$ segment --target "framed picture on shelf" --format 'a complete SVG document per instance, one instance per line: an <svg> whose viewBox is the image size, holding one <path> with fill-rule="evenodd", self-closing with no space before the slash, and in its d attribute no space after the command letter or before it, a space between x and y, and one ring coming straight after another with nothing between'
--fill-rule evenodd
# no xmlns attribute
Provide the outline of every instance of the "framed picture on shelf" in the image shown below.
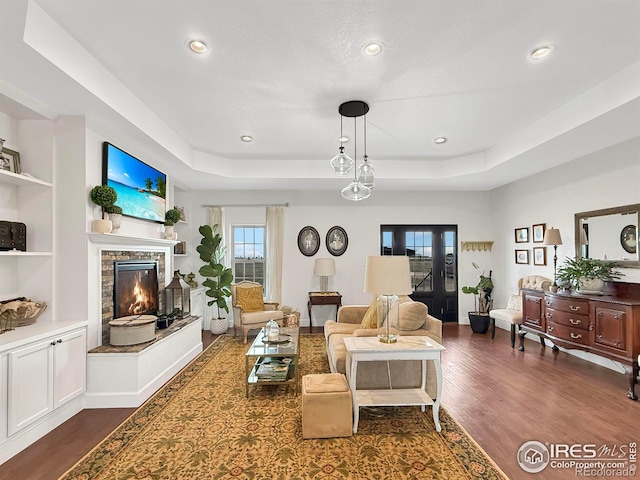
<svg viewBox="0 0 640 480"><path fill-rule="evenodd" d="M521 227L523 228L519 228L515 229L515 242L518 243L528 243L529 241L529 231L528 227Z"/></svg>
<svg viewBox="0 0 640 480"><path fill-rule="evenodd" d="M180 214L180 221L186 222L185 210L184 207L174 206L174 207Z"/></svg>
<svg viewBox="0 0 640 480"><path fill-rule="evenodd" d="M547 264L546 257L546 247L534 247L533 250L533 264L535 265L544 266Z"/></svg>
<svg viewBox="0 0 640 480"><path fill-rule="evenodd" d="M515 263L518 264L529 264L529 250L520 250L516 249L515 252Z"/></svg>
<svg viewBox="0 0 640 480"><path fill-rule="evenodd" d="M333 226L335 227L331 227L327 233L325 240L326 247L330 254L334 256L339 256L343 254L346 250L348 245L348 237L346 232L343 228L338 226Z"/></svg>
<svg viewBox="0 0 640 480"><path fill-rule="evenodd" d="M318 232L314 227L310 226L305 226L299 232L297 241L299 250L303 255L308 256L312 256L316 254L320 246L320 238Z"/></svg>
<svg viewBox="0 0 640 480"><path fill-rule="evenodd" d="M536 243L542 243L544 239L544 235L546 227L546 224L542 223L544 224L534 224L532 227L532 232L533 242Z"/></svg>
<svg viewBox="0 0 640 480"><path fill-rule="evenodd" d="M18 152L7 148L3 146L0 150L0 169L14 173L19 174L21 173L20 156Z"/></svg>

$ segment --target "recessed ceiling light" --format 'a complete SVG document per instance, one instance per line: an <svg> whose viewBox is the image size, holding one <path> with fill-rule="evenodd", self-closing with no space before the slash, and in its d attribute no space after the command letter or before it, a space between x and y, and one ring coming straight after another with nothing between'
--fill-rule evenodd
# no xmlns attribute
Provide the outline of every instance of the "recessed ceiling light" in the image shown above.
<svg viewBox="0 0 640 480"><path fill-rule="evenodd" d="M545 57L551 53L555 48L555 45L549 44L550 45L545 45L538 47L531 52L530 55L532 59L540 59Z"/></svg>
<svg viewBox="0 0 640 480"><path fill-rule="evenodd" d="M447 138L445 137L439 137L434 139L434 143L439 144L443 144L447 142Z"/></svg>
<svg viewBox="0 0 640 480"><path fill-rule="evenodd" d="M208 49L206 44L204 41L200 40L190 40L188 44L190 49L194 52L200 54L206 53Z"/></svg>
<svg viewBox="0 0 640 480"><path fill-rule="evenodd" d="M365 54L369 56L375 56L381 53L382 50L384 45L382 42L378 41L372 41L363 45L362 49Z"/></svg>
<svg viewBox="0 0 640 480"><path fill-rule="evenodd" d="M343 136L339 138L339 140L341 143L345 143L349 141L349 137Z"/></svg>
<svg viewBox="0 0 640 480"><path fill-rule="evenodd" d="M252 142L253 138L251 136L247 135L244 135L240 137L243 142Z"/></svg>

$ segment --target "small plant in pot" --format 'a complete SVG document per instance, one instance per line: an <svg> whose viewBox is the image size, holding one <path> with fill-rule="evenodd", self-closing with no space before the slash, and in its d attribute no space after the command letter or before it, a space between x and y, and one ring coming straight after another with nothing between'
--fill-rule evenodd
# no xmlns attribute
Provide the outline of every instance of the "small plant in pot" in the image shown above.
<svg viewBox="0 0 640 480"><path fill-rule="evenodd" d="M174 231L173 227L180 219L180 213L177 209L173 208L166 212L165 217L165 239L174 239Z"/></svg>
<svg viewBox="0 0 640 480"><path fill-rule="evenodd" d="M114 205L104 207L104 211L108 214L113 226L112 231L114 234L118 231L121 225L121 217L123 211L121 207Z"/></svg>
<svg viewBox="0 0 640 480"><path fill-rule="evenodd" d="M471 327L473 332L484 334L488 330L489 324L489 312L493 306L492 291L494 287L491 276L492 272L490 271L488 276L484 275L484 270L479 275L479 282L474 286L463 286L461 291L465 294L474 294L474 311L468 313ZM479 266L474 262L473 267L478 270Z"/></svg>
<svg viewBox="0 0 640 480"><path fill-rule="evenodd" d="M562 266L558 269L557 278L560 284L574 288L579 292L591 294L598 294L602 293L605 281L610 281L622 278L623 274L613 270L615 263L610 261L579 257L567 257Z"/></svg>
<svg viewBox="0 0 640 480"><path fill-rule="evenodd" d="M229 308L227 304L227 298L231 297L231 292L230 288L233 281L233 276L231 268L227 268L222 263L226 253L226 247L221 245L222 239L221 235L217 231L218 225L211 226L207 225L203 225L199 227L199 231L202 236L200 244L197 248L200 258L205 264L199 270L199 274L207 279L201 284L207 288L206 295L212 299L207 303L210 307L215 304L217 308L217 318L211 320L211 332L215 334L225 333L227 329L227 325L226 318L221 317L221 308L229 314Z"/></svg>
<svg viewBox="0 0 640 480"><path fill-rule="evenodd" d="M117 193L112 187L105 185L99 185L92 188L89 196L92 202L103 208L104 211L102 215L104 218L93 221L92 226L93 231L101 233L111 233L113 226L111 220L108 219L106 209L113 206L117 199Z"/></svg>

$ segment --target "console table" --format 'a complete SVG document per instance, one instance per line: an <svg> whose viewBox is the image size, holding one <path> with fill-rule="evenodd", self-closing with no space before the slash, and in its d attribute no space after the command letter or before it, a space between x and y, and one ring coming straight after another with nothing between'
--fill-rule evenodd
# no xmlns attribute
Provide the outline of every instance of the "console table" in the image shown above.
<svg viewBox="0 0 640 480"><path fill-rule="evenodd" d="M520 332L520 343L519 350L524 351L524 338L527 333L539 334L542 346L546 338L553 342L553 350L558 352L558 346L568 349L580 349L616 361L622 364L628 377L629 387L627 397L633 400L638 400L635 388L639 372L638 357L640 353L640 285L621 282L608 282L603 295L586 295L564 292L553 293L536 290L523 289L523 317Z"/></svg>
<svg viewBox="0 0 640 480"><path fill-rule="evenodd" d="M441 432L441 426L439 420L439 409L442 391L441 352L446 349L428 336L400 336L395 343L388 344L379 341L378 337L357 337L345 336L344 341L347 350L346 363L346 375L352 393L353 411L353 432L357 433L360 406L408 406L419 405L424 413L426 405L432 405L434 422L437 432ZM421 388L403 389L356 390L357 369L359 361L422 360ZM426 391L426 364L428 360L434 362L437 385L437 392L434 401Z"/></svg>
<svg viewBox="0 0 640 480"><path fill-rule="evenodd" d="M336 305L336 322L337 320L337 314L338 310L341 306L341 300L342 296L337 292L309 292L309 299L307 303L310 326L309 324L309 332L311 333L312 329L312 325L311 310L314 305L318 306L323 305Z"/></svg>

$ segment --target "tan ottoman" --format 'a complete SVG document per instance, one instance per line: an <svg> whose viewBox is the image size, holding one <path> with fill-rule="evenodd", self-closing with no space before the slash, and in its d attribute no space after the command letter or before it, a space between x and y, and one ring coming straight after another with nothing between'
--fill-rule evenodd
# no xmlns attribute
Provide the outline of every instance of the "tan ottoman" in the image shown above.
<svg viewBox="0 0 640 480"><path fill-rule="evenodd" d="M304 375L302 381L302 431L304 439L313 438L347 437L352 435L352 406L351 393L345 375L338 373L330 374L312 374Z"/></svg>

